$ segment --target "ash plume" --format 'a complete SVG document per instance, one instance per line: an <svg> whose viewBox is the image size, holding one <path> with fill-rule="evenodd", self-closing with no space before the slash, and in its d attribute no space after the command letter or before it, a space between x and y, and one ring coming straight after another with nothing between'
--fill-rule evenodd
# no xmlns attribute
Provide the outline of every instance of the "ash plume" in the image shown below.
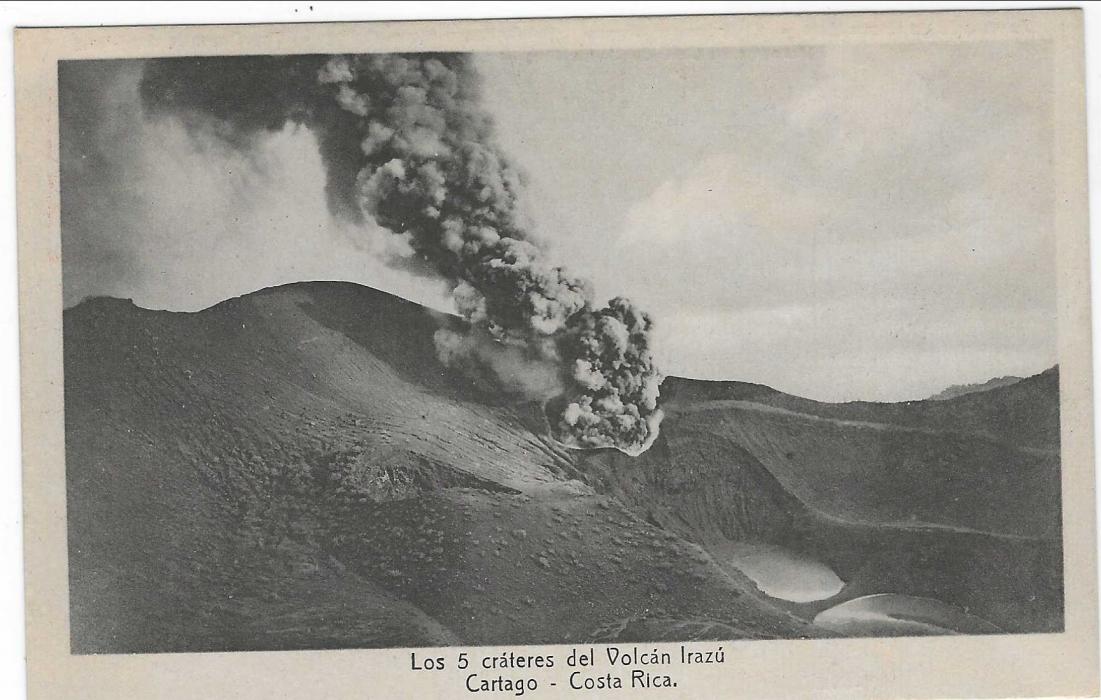
<svg viewBox="0 0 1101 700"><path fill-rule="evenodd" d="M605 308L595 308L589 284L550 261L529 236L520 207L524 177L496 143L492 118L481 105L479 79L468 54L377 55L159 59L147 62L141 85L143 105L150 113L176 116L191 128L243 149L290 122L306 126L316 136L326 168L328 201L333 214L357 223L370 218L403 240L423 266L451 282L454 304L466 322L461 329L443 328L434 337L440 360L478 380L490 379L500 388L544 401L556 439L575 447L614 447L635 455L647 448L656 435L662 414L657 404L660 379L649 348L652 320L625 298L615 298Z"/></svg>

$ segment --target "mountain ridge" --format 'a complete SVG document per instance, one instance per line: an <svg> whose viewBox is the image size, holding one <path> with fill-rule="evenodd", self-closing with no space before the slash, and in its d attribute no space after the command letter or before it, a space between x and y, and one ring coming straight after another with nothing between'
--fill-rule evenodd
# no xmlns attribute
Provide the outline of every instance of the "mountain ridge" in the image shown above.
<svg viewBox="0 0 1101 700"><path fill-rule="evenodd" d="M707 379L667 374L662 389L663 403L677 396L677 390L686 384L695 388L694 394L710 395L716 398L739 398L780 396L814 405L840 407L892 406L907 406L929 401L951 400L973 393L979 393L1058 373L1058 364L1036 374L1023 377L1012 375L993 377L985 381L951 386L926 398L891 401L874 401L855 399L837 402L816 400L785 392L765 384L735 379ZM288 283L266 287L225 299L199 310L187 311L148 308L136 304L132 298L103 295L88 296L63 310L66 316L83 308L100 305L129 306L142 312L191 315L206 313L227 305L267 294L276 294L317 285L356 288L372 297L416 309L430 317L458 319L455 315L418 304L395 294L352 282L319 280Z"/></svg>
<svg viewBox="0 0 1101 700"><path fill-rule="evenodd" d="M612 450L568 451L543 435L537 409L479 390L439 364L430 340L441 316L404 299L350 283L313 282L269 288L194 312L150 311L110 297L87 300L65 311L66 446L74 652L558 642L620 638L657 639L676 633L746 638L822 636L812 621L820 606L794 606L768 597L724 557L729 541L764 541L823 555L848 583L834 603L883 585L969 607L1006 628L1054 630L1062 625L1057 526L1057 461L1027 451L1058 450L1047 428L1020 437L1013 421L1051 413L1052 377L1025 384L1023 396L1043 399L1029 409L1008 395L979 411L957 398L936 411L894 408L884 415L902 425L870 429L868 405L838 409L756 385L729 383L726 389L670 377L665 430L651 450L634 459ZM896 563L906 547L943 552L946 573ZM927 434L956 406L972 416L955 424L948 452ZM980 595L967 567L978 556L996 570L992 595ZM895 497L899 482L931 492L927 498ZM933 469L934 489L908 476L917 467ZM1023 528L1042 534L1042 544L1014 540ZM1021 486L1008 476L1007 464L1029 477ZM585 617L574 614L578 600L590 605ZM869 561L892 562L869 573ZM753 406L708 403L750 400ZM864 552L841 544L860 541Z"/></svg>

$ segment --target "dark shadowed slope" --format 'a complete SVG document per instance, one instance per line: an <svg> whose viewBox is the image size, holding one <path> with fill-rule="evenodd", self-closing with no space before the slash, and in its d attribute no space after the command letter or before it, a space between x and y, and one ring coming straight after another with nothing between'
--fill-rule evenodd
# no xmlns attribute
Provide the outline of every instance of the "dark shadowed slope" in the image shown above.
<svg viewBox="0 0 1101 700"><path fill-rule="evenodd" d="M73 650L79 652L310 648L583 640L642 625L656 638L674 627L741 638L814 634L806 622L757 597L749 580L716 564L709 554L579 480L574 457L530 430L531 412L483 396L446 373L433 356L431 336L437 325L425 309L358 285L312 282L265 290L192 314L146 311L120 300L93 298L65 312L66 442Z"/></svg>
<svg viewBox="0 0 1101 700"><path fill-rule="evenodd" d="M115 299L91 299L65 312L66 441L73 648L79 652L310 648L708 638L812 637L853 628L831 612L822 628L811 620L834 604L878 594L912 611L952 610L938 623L918 619L901 629L935 629L977 616L1008 632L1062 629L1058 483L1058 376L1054 370L1009 386L944 401L900 404L820 404L757 385L668 379L663 390L669 416L654 447L636 459L611 450L566 451L542 436L539 412L480 392L443 369L432 352L436 318L419 306L370 289L344 283L305 283L265 290L192 314L147 311ZM776 600L757 590L786 590L746 578L745 552L768 573L769 553L784 553L782 575L804 559L844 587L802 604Z"/></svg>
<svg viewBox="0 0 1101 700"><path fill-rule="evenodd" d="M986 616L1005 631L1048 631L1062 629L1062 569L1057 368L1008 386L937 402L824 404L788 395L764 386L737 382L707 382L670 378L663 388L668 416L665 431L652 451L634 464L612 454L586 456L586 471L603 474L626 502L644 503L686 536L707 544L717 556L730 552L730 540L783 546L795 557L810 556L832 568L847 585L831 602L872 594L902 594L937 599ZM733 533L727 521L694 517L700 500L723 501L743 529ZM809 613L820 607L802 606Z"/></svg>
<svg viewBox="0 0 1101 700"><path fill-rule="evenodd" d="M1058 370L1053 369L1015 384L949 400L882 404L871 403L825 404L787 395L765 387L731 382L701 382L670 378L666 411L698 429L730 437L761 460L786 489L820 512L845 520L866 523L924 524L1032 537L1058 538L1060 528L1059 483Z"/></svg>

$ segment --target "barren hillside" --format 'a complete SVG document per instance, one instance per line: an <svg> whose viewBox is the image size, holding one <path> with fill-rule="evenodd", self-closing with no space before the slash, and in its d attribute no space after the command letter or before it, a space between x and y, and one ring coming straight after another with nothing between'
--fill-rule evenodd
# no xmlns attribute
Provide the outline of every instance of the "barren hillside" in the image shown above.
<svg viewBox="0 0 1101 700"><path fill-rule="evenodd" d="M257 292L193 314L148 311L116 299L90 299L65 312L66 441L73 650L85 652L316 648L541 642L622 639L798 637L837 633L811 621L827 606L873 592L927 596L975 613L1008 631L1061 628L1061 551L1058 534L1057 374L936 403L823 405L753 385L669 379L663 388L669 415L657 444L638 459L612 451L568 452L543 436L537 410L484 394L448 373L435 359L431 338L438 321L422 307L361 286L341 283L303 283ZM768 596L727 555L738 543L768 544L817 557L845 582L842 592L809 605Z"/></svg>

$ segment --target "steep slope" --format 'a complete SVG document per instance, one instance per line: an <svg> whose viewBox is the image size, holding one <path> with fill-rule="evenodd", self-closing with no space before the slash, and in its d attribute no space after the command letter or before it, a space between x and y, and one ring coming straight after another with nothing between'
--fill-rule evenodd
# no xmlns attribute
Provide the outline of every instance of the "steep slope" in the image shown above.
<svg viewBox="0 0 1101 700"><path fill-rule="evenodd" d="M1057 371L941 402L822 404L754 384L667 379L662 391L668 417L653 448L635 459L613 450L568 451L546 438L539 410L484 393L439 365L430 340L439 320L417 305L350 283L301 283L257 292L193 314L147 311L119 299L91 299L65 312L66 442L73 650L79 652L313 648L619 640L802 637L869 629L824 613L822 628L811 621L840 602L857 601L839 611L887 601L920 611L952 610L941 623L967 620L967 630L1048 631L1062 629ZM788 589L759 579L772 553L783 554L782 576L803 562L844 587L790 601L763 594ZM900 625L903 630L942 629L923 618Z"/></svg>
<svg viewBox="0 0 1101 700"><path fill-rule="evenodd" d="M825 404L787 395L767 387L731 382L703 382L673 378L667 381L666 412L698 429L727 436L759 458L787 490L818 511L846 520L873 523L919 523L1024 536L1057 538L1060 530L1058 372L1055 368L1015 384L948 400L881 404L871 403Z"/></svg>
<svg viewBox="0 0 1101 700"><path fill-rule="evenodd" d="M790 531L796 519L808 511L751 453L722 433L700 430L689 422L673 418L665 423L662 432L650 450L634 459L612 450L581 454L585 472L600 490L614 495L650 521L700 544L712 545L730 541L779 539Z"/></svg>
<svg viewBox="0 0 1101 700"><path fill-rule="evenodd" d="M918 428L881 422L840 420L747 403L725 402L719 405L700 404L682 412L696 428L729 437L762 461L787 490L818 511L849 521L861 523L927 524L1032 537L1055 537L1059 528L1058 452L1021 447L981 434Z"/></svg>
<svg viewBox="0 0 1101 700"><path fill-rule="evenodd" d="M739 564L731 541L764 544L751 555L780 548L790 560L810 557L814 565L826 564L846 583L841 593L817 603L792 607L800 614L813 615L830 605L860 596L887 593L937 599L978 613L1007 631L1054 631L1062 628L1062 565L1058 422L1058 373L1054 369L1015 384L945 401L896 404L822 404L754 384L668 379L662 390L668 415L661 440L635 464L615 454L586 454L584 471L603 474L623 501L648 508L690 538L705 544L717 559ZM702 498L712 508L710 517L692 516ZM731 528L715 509L720 506L741 528Z"/></svg>
<svg viewBox="0 0 1101 700"><path fill-rule="evenodd" d="M531 430L531 412L483 394L445 371L434 357L430 338L438 323L418 306L354 284L308 283L266 290L193 314L146 311L120 300L91 299L65 312L66 445L73 650L79 652L310 648L584 640L658 612L668 624L732 630L732 637L766 637L814 634L806 623L755 595L749 580L716 564L702 549L649 522L579 479L574 457Z"/></svg>

